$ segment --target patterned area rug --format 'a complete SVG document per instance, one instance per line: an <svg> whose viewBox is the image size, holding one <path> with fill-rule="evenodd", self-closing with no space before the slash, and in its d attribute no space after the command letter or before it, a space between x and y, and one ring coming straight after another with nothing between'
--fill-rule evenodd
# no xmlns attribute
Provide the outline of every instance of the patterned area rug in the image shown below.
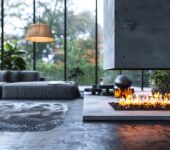
<svg viewBox="0 0 170 150"><path fill-rule="evenodd" d="M0 131L9 131L13 132L20 131L45 131L50 130L62 124L64 120L65 115L68 110L68 109L67 105L62 104L50 103L0 103Z"/></svg>

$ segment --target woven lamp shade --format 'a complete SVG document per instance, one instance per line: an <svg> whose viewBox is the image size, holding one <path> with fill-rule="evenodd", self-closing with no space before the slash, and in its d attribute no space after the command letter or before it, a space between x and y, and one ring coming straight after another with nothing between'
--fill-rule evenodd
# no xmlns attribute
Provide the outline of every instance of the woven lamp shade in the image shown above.
<svg viewBox="0 0 170 150"><path fill-rule="evenodd" d="M44 43L49 42L53 42L54 40L53 34L52 33L48 25L46 24L36 23L38 24L32 24L29 28L26 34L25 38L27 41L36 42Z"/></svg>

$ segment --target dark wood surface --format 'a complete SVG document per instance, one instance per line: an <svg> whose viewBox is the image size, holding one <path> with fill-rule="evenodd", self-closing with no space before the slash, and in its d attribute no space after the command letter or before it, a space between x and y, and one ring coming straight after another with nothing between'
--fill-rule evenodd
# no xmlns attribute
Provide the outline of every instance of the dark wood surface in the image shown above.
<svg viewBox="0 0 170 150"><path fill-rule="evenodd" d="M121 122L83 122L82 119L83 99L77 99L77 100L59 101L66 104L71 108L67 115L65 121L62 125L55 129L43 132L0 132L0 150L168 150L170 146L170 122L163 122L165 121L157 122L138 122L129 122L125 121ZM55 102L53 101L47 101L50 102Z"/></svg>

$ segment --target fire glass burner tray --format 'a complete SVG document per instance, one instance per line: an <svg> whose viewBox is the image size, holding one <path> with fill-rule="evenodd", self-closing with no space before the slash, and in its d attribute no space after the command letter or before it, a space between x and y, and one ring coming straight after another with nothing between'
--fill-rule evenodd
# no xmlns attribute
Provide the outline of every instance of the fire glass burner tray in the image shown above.
<svg viewBox="0 0 170 150"><path fill-rule="evenodd" d="M168 105L164 107L160 106L159 104L155 106L141 106L137 105L129 106L124 106L124 107L119 104L120 103L113 102L108 103L111 105L114 110L123 111L142 111L140 110L147 111L170 111L170 105Z"/></svg>

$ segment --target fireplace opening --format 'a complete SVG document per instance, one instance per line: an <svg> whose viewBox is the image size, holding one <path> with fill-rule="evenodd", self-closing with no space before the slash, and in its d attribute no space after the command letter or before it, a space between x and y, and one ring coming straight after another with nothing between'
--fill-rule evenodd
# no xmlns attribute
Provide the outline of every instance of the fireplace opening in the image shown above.
<svg viewBox="0 0 170 150"><path fill-rule="evenodd" d="M137 94L133 88L131 88L132 82L124 75L120 75L116 78L115 83L115 85L118 87L114 90L114 94L115 98L113 102L109 103L115 110L154 110L170 110L170 93L164 93L156 92L149 95L141 95Z"/></svg>
<svg viewBox="0 0 170 150"><path fill-rule="evenodd" d="M117 88L119 89L115 89L114 93L115 97L118 101L109 103L115 110L150 110L170 110L170 93L167 93L163 94L158 92L148 96L141 95L137 95L132 88L123 89Z"/></svg>

